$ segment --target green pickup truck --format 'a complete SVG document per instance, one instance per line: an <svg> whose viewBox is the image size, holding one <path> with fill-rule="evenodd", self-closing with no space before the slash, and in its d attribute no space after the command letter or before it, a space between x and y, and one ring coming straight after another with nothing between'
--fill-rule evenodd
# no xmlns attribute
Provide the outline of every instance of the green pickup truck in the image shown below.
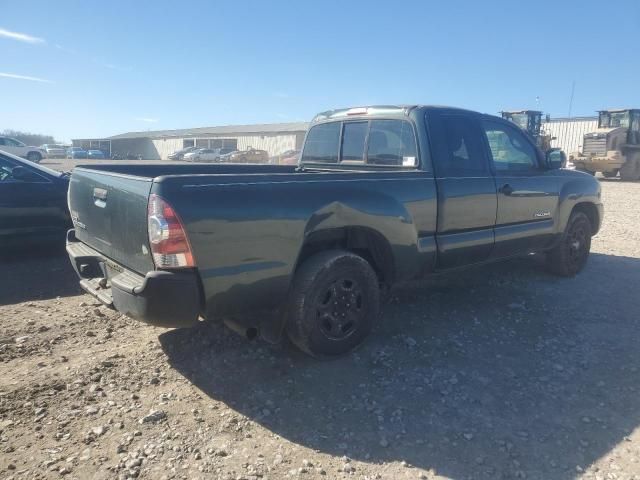
<svg viewBox="0 0 640 480"><path fill-rule="evenodd" d="M455 108L423 106L375 106L327 111L316 116L310 125L298 165L213 164L209 165L135 164L76 166L70 179L69 206L74 227L67 236L67 251L86 291L121 312L154 325L169 327L188 327L203 319L223 322L251 337L258 335L274 343L285 334L303 351L322 358L346 353L362 342L379 316L381 289L437 272L535 253L546 254L551 271L563 276L574 276L587 262L592 236L599 231L603 215L600 184L590 175L561 168L563 159L558 151L543 154L522 130L501 118Z"/></svg>

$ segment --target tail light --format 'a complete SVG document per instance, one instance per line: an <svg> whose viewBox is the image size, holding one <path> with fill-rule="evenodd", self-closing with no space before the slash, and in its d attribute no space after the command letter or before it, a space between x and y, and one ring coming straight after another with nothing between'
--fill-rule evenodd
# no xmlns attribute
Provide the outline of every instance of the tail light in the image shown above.
<svg viewBox="0 0 640 480"><path fill-rule="evenodd" d="M150 194L148 206L148 234L154 262L157 268L186 268L195 266L192 250L182 223L173 208L164 200L155 194Z"/></svg>

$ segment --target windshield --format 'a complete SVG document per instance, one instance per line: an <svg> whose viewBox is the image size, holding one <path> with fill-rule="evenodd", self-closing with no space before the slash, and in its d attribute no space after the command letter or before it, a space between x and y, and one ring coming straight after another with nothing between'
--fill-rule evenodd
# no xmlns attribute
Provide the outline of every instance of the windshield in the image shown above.
<svg viewBox="0 0 640 480"><path fill-rule="evenodd" d="M629 111L623 112L601 112L600 117L600 128L615 128L619 127L628 128L630 124L630 120Z"/></svg>
<svg viewBox="0 0 640 480"><path fill-rule="evenodd" d="M528 130L528 117L527 115L523 113L518 113L520 114L513 114L511 118L511 120L521 128L525 130Z"/></svg>

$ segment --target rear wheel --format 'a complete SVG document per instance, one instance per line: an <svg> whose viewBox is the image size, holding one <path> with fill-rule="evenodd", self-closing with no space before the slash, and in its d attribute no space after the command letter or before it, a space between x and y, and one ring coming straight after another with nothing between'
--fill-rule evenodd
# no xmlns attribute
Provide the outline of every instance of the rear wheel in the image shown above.
<svg viewBox="0 0 640 480"><path fill-rule="evenodd" d="M296 274L289 302L287 325L288 336L297 347L314 357L332 357L342 355L357 347L370 332L379 314L380 302L380 294L377 276L367 261L359 256L347 251L331 250L314 255L304 262Z"/></svg>
<svg viewBox="0 0 640 480"><path fill-rule="evenodd" d="M618 169L615 169L615 170L608 172L602 172L603 176L606 178L615 178L618 174Z"/></svg>
<svg viewBox="0 0 640 480"><path fill-rule="evenodd" d="M26 158L30 161L35 163L39 163L42 159L42 155L40 153L31 151L33 152L31 152L28 153Z"/></svg>
<svg viewBox="0 0 640 480"><path fill-rule="evenodd" d="M573 212L571 215L561 241L547 255L547 261L549 269L558 276L570 277L574 276L582 270L585 265L589 255L590 250L592 229L591 224L587 216L582 212Z"/></svg>

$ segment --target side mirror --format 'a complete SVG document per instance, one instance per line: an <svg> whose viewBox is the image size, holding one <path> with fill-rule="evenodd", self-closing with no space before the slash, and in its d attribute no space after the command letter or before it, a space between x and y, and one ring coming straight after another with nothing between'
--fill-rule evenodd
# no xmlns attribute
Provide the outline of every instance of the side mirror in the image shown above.
<svg viewBox="0 0 640 480"><path fill-rule="evenodd" d="M546 152L546 162L547 168L551 170L556 169L564 168L567 163L567 159L566 155L562 150L558 149L551 149Z"/></svg>

